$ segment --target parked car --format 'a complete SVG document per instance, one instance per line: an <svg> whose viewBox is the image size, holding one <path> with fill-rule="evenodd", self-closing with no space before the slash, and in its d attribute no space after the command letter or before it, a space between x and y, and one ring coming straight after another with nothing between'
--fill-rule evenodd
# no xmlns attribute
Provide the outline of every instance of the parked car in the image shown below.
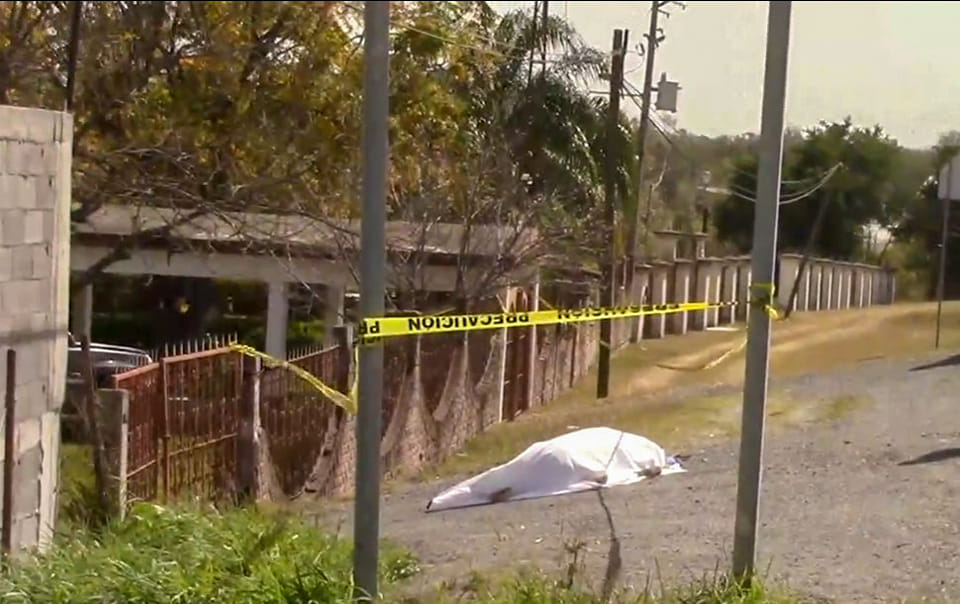
<svg viewBox="0 0 960 604"><path fill-rule="evenodd" d="M96 388L108 388L112 386L111 378L115 374L124 372L134 368L152 363L154 359L145 351L137 348L99 343L90 343L90 350ZM75 384L83 385L85 367L81 344L70 334L68 334L68 362L67 371L68 387Z"/></svg>
<svg viewBox="0 0 960 604"><path fill-rule="evenodd" d="M61 413L62 429L61 433L64 442L81 443L86 441L81 418L78 411L86 397L85 366L82 345L68 331L68 349L66 394ZM90 343L90 350L95 384L96 388L111 388L113 374L127 371L152 362L151 356L145 351L136 348L100 343Z"/></svg>

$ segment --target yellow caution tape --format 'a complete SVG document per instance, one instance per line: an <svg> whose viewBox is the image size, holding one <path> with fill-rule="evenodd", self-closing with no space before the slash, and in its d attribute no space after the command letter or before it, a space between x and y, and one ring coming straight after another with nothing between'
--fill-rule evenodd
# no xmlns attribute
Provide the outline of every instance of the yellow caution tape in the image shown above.
<svg viewBox="0 0 960 604"><path fill-rule="evenodd" d="M357 408L357 388L356 375L349 395L344 394L324 383L311 373L300 367L287 361L268 355L249 346L238 344L233 344L228 347L233 351L248 356L261 359L270 368L282 368L290 371L337 405L343 408L350 414L356 414ZM355 349L354 354L356 363L357 350Z"/></svg>
<svg viewBox="0 0 960 604"><path fill-rule="evenodd" d="M646 305L636 305L616 307L601 307L559 310L555 309L532 311L485 314L367 318L360 323L359 336L365 340L396 336L534 326L603 320L704 310L735 305L735 302L693 302Z"/></svg>
<svg viewBox="0 0 960 604"><path fill-rule="evenodd" d="M751 305L764 310L772 320L778 320L782 318L782 314L777 304L775 297L776 289L774 283L751 283Z"/></svg>

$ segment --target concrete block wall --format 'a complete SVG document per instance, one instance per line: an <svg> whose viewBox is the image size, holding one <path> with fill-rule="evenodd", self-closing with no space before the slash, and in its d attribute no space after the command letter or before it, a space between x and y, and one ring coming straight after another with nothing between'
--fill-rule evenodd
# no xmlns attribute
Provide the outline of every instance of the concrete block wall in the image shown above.
<svg viewBox="0 0 960 604"><path fill-rule="evenodd" d="M70 211L71 195L70 181L73 126L70 114L38 109L0 106L0 351L12 346L17 352L16 398L17 428L13 541L15 550L49 544L55 522L59 464L60 412L66 381L66 335L68 316ZM6 384L5 362L0 362L0 385Z"/></svg>

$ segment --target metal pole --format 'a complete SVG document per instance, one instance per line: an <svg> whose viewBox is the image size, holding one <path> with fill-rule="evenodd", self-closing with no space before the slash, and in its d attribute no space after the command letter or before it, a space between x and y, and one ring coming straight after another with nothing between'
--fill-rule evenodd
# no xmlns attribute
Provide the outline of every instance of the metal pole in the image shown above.
<svg viewBox="0 0 960 604"><path fill-rule="evenodd" d="M389 149L388 127L389 97L389 35L390 3L385 1L366 1L364 16L364 56L365 66L363 103L364 119L363 142L363 206L361 233L360 302L361 317L383 317L385 306L385 272L386 264L385 233L387 181ZM357 598L378 598L378 582L381 416L382 399L383 351L381 344L363 346L359 352L358 375L358 411L356 427L357 462L356 467L354 533L354 581Z"/></svg>
<svg viewBox="0 0 960 604"><path fill-rule="evenodd" d="M79 43L82 18L83 4L82 0L73 1L71 16L69 37L67 71L67 79L65 95L65 111L72 112L74 108L76 81L76 74L79 51Z"/></svg>
<svg viewBox="0 0 960 604"><path fill-rule="evenodd" d="M601 291L601 307L613 307L613 294L615 287L616 260L617 256L614 241L615 219L616 173L615 140L619 123L619 106L627 32L618 29L614 31L610 81L610 93L606 129L606 149L604 184L605 210L605 227L608 233L609 255L608 261L603 264ZM599 353L596 395L598 399L607 398L609 390L611 349L612 345L612 328L610 319L603 319L600 323Z"/></svg>
<svg viewBox="0 0 960 604"><path fill-rule="evenodd" d="M949 192L951 191L950 182L953 177L952 163L947 172L948 184L947 188L948 194L943 201L943 212L940 251L939 271L937 289L937 306L936 325L935 348L939 348L940 344L942 313L942 307L945 294L945 281L949 231L950 213L951 202Z"/></svg>
<svg viewBox="0 0 960 604"><path fill-rule="evenodd" d="M636 263L636 251L639 241L640 204L643 160L645 148L645 142L649 126L649 113L650 113L657 38L658 19L660 8L663 4L662 0L654 0L651 4L651 13L647 38L645 72L642 93L641 113L638 131L638 155L635 167L635 178L637 190L635 208L628 227L626 292L628 296L632 296L635 277ZM630 319L630 343L638 343L640 336L638 327L639 317Z"/></svg>
<svg viewBox="0 0 960 604"><path fill-rule="evenodd" d="M16 351L10 348L7 352L6 365L4 447L2 514L2 533L0 533L0 546L5 554L10 554L12 547L14 473L16 465L15 452L16 421L15 406L16 378Z"/></svg>
<svg viewBox="0 0 960 604"><path fill-rule="evenodd" d="M759 156L752 256L753 298L771 296L775 266L786 88L789 48L791 1L770 1L769 8ZM766 401L768 385L768 370L770 335L770 316L760 308L755 307L749 317L737 495L733 557L733 575L748 582L753 575L755 564Z"/></svg>

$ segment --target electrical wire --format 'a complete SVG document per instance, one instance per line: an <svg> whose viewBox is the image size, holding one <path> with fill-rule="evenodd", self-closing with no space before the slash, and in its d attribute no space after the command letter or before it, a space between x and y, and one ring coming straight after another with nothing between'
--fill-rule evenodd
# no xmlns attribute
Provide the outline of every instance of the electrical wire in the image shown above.
<svg viewBox="0 0 960 604"><path fill-rule="evenodd" d="M653 126L665 141L693 167L696 167L696 162L682 151L667 131L667 127L671 130L673 134L679 136L680 134L676 129L663 123L655 112L649 112L648 118ZM820 178L818 175L801 179L793 180L781 180L781 187L796 185L807 185L815 181ZM732 172L755 179L757 175L734 167L730 167ZM625 86L634 94L640 94L639 90L628 82L624 82ZM631 101L642 110L642 105L636 100L635 96L630 96Z"/></svg>
<svg viewBox="0 0 960 604"><path fill-rule="evenodd" d="M814 178L818 178L817 182L807 190L800 192L794 192L786 196L781 195L779 206L788 205L805 199L812 195L824 186L836 173L842 166L841 162L828 169L821 177L809 177L805 179L792 181L782 181L780 185L806 183ZM696 162L679 148L655 113L650 112L647 117L654 129L661 135L671 148L692 167L696 167ZM756 203L756 198L735 190L726 189L726 193L737 198L754 203ZM631 101L640 108L643 108L634 96L630 96ZM734 169L734 171L743 174L749 174L745 171ZM625 83L629 88L636 89L631 84Z"/></svg>
<svg viewBox="0 0 960 604"><path fill-rule="evenodd" d="M453 46L500 58L508 59L525 60L529 53L525 51L520 51L516 45L473 32L475 38L490 45L490 47L480 46L460 42L446 36L407 24L394 24L392 26L411 32L417 33L446 43ZM554 58L547 63L557 63L568 56L568 53L548 53L549 56ZM346 2L344 6L356 12L363 13L363 8ZM497 48L504 48L503 52ZM600 54L609 55L609 52Z"/></svg>

